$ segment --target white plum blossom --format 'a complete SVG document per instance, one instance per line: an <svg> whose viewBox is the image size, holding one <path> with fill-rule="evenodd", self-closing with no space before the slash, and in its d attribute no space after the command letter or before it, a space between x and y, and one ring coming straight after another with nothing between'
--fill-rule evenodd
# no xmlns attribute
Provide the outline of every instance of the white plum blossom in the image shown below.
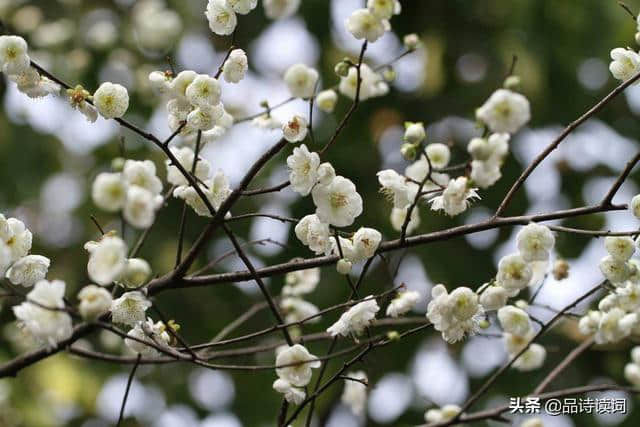
<svg viewBox="0 0 640 427"><path fill-rule="evenodd" d="M320 164L320 158L317 153L309 151L305 144L302 144L298 147L294 147L293 154L286 158L289 171L289 179L293 190L304 196L308 195L313 187L318 182L318 168Z"/></svg>
<svg viewBox="0 0 640 427"><path fill-rule="evenodd" d="M122 283L129 288L137 288L145 284L151 276L151 268L149 264L146 260L139 258L131 258L127 260L125 268L121 278Z"/></svg>
<svg viewBox="0 0 640 427"><path fill-rule="evenodd" d="M628 80L640 70L640 55L636 52L630 49L620 48L614 48L610 53L612 61L609 66L609 69L613 76L615 78L622 81Z"/></svg>
<svg viewBox="0 0 640 427"><path fill-rule="evenodd" d="M229 55L223 66L223 76L225 80L230 83L238 83L243 79L248 69L248 59L246 53L241 49L233 49Z"/></svg>
<svg viewBox="0 0 640 427"><path fill-rule="evenodd" d="M137 186L147 190L154 195L159 195L162 191L162 181L157 177L155 164L149 160L140 161L132 160L126 160L124 164L122 173L125 181L128 186Z"/></svg>
<svg viewBox="0 0 640 427"><path fill-rule="evenodd" d="M64 296L66 284L61 280L47 281L41 279L27 295L25 302L13 307L13 312L20 323L37 341L50 347L55 347L57 343L71 337L73 331L71 317L65 310Z"/></svg>
<svg viewBox="0 0 640 427"><path fill-rule="evenodd" d="M97 175L92 185L92 199L95 205L101 209L110 212L117 212L123 208L126 198L126 185L122 177L121 173L114 173L104 172Z"/></svg>
<svg viewBox="0 0 640 427"><path fill-rule="evenodd" d="M141 322L145 320L145 312L152 304L140 291L131 291L123 294L117 299L112 302L110 310L112 315L112 321L115 323L119 323L132 326L135 326L137 322Z"/></svg>
<svg viewBox="0 0 640 427"><path fill-rule="evenodd" d="M516 237L518 250L523 259L528 262L535 261L547 261L549 258L549 253L555 244L555 238L550 229L546 226L534 223L530 223L519 231Z"/></svg>
<svg viewBox="0 0 640 427"><path fill-rule="evenodd" d="M400 209L405 209L414 202L419 186L393 170L389 169L380 171L377 174L378 180L381 186L381 191L391 199L392 199L394 207Z"/></svg>
<svg viewBox="0 0 640 427"><path fill-rule="evenodd" d="M109 82L105 82L96 90L93 96L93 102L98 111L104 118L108 119L121 118L126 112L129 106L129 97L127 89L123 86L119 84L114 84Z"/></svg>
<svg viewBox="0 0 640 427"><path fill-rule="evenodd" d="M162 95L166 94L171 91L172 74L160 71L154 71L149 74L148 78L150 86L153 92L158 95Z"/></svg>
<svg viewBox="0 0 640 427"><path fill-rule="evenodd" d="M497 310L504 307L509 297L509 293L506 289L501 286L490 286L484 290L480 296L479 301L485 310L489 311L493 310Z"/></svg>
<svg viewBox="0 0 640 427"><path fill-rule="evenodd" d="M343 227L351 225L354 221L362 212L363 208L361 196L357 193L356 188L352 181L341 176L336 176L328 185L316 185L312 191L312 196L316 209L316 214L321 221L328 223L337 227Z"/></svg>
<svg viewBox="0 0 640 427"><path fill-rule="evenodd" d="M450 421L454 418L460 413L461 409L459 406L452 404L444 405L444 406L440 408L429 409L425 414L425 420L429 423L438 423Z"/></svg>
<svg viewBox="0 0 640 427"><path fill-rule="evenodd" d="M231 190L227 178L220 169L212 179L204 181L205 186L199 185L200 188L213 208L217 210L231 193ZM200 216L212 216L207 206L195 189L191 186L186 185L177 187L173 193L174 197L182 199Z"/></svg>
<svg viewBox="0 0 640 427"><path fill-rule="evenodd" d="M361 334L368 325L374 320L376 315L380 308L375 299L374 300L371 295L365 298L365 301L359 303L353 306L346 312L342 314L338 321L328 328L327 332L333 336L342 335L342 336L357 335Z"/></svg>
<svg viewBox="0 0 640 427"><path fill-rule="evenodd" d="M611 283L615 285L620 284L627 280L631 275L634 272L629 263L613 257L611 254L601 259L599 266L602 273Z"/></svg>
<svg viewBox="0 0 640 427"><path fill-rule="evenodd" d="M397 296L392 300L388 306L386 311L386 315L392 317L398 317L407 313L414 307L421 298L419 293L414 291L402 291L404 292L399 292Z"/></svg>
<svg viewBox="0 0 640 427"><path fill-rule="evenodd" d="M381 19L390 19L393 15L401 14L401 3L397 0L367 0L367 8L377 17Z"/></svg>
<svg viewBox="0 0 640 427"><path fill-rule="evenodd" d="M307 323L314 323L320 320L320 316L318 316L319 310L315 305L298 297L285 297L280 302L280 307L285 315L285 323L291 323L300 322L307 319Z"/></svg>
<svg viewBox="0 0 640 427"><path fill-rule="evenodd" d="M375 15L368 9L356 9L346 21L345 24L348 31L357 39L365 39L369 42L374 42L380 38L389 28L389 24L383 19L381 19Z"/></svg>
<svg viewBox="0 0 640 427"><path fill-rule="evenodd" d="M332 89L327 89L329 90L324 90L318 93L316 97L316 104L318 108L327 113L331 113L334 111L336 103L337 103L338 97L337 93Z"/></svg>
<svg viewBox="0 0 640 427"><path fill-rule="evenodd" d="M319 368L321 364L317 357L309 353L305 346L298 344L286 348L279 352L276 358L276 366L280 366L276 370L278 377L287 381L292 385L298 387L304 387L310 382L312 375L312 369Z"/></svg>
<svg viewBox="0 0 640 427"><path fill-rule="evenodd" d="M226 0L209 0L205 13L208 20L211 31L219 35L228 35L234 32L237 25L237 17L235 11Z"/></svg>
<svg viewBox="0 0 640 427"><path fill-rule="evenodd" d="M189 113L186 120L187 124L190 128L202 131L209 131L213 129L224 113L224 111L221 105L203 105L196 108Z"/></svg>
<svg viewBox="0 0 640 427"><path fill-rule="evenodd" d="M640 194L635 196L631 199L631 200L629 204L629 209L634 216L638 219L640 219Z"/></svg>
<svg viewBox="0 0 640 427"><path fill-rule="evenodd" d="M610 255L614 258L619 261L624 262L628 261L635 252L635 244L632 238L627 236L606 236L604 242L605 248Z"/></svg>
<svg viewBox="0 0 640 427"><path fill-rule="evenodd" d="M139 186L130 186L127 192L125 205L123 211L123 216L128 223L137 228L142 229L150 227L154 223L156 210L162 205L163 199L161 195L155 195L149 191Z"/></svg>
<svg viewBox="0 0 640 427"><path fill-rule="evenodd" d="M498 310L497 315L503 330L508 333L516 335L523 336L527 334L531 328L529 315L523 310L517 307L509 305L503 307Z"/></svg>
<svg viewBox="0 0 640 427"><path fill-rule="evenodd" d="M311 250L317 254L321 254L326 252L329 246L330 229L328 224L321 221L317 215L313 214L314 215L308 215L302 218L295 227L295 233L298 239Z"/></svg>
<svg viewBox="0 0 640 427"><path fill-rule="evenodd" d="M290 382L284 379L280 378L273 383L273 389L278 392L284 395L285 400L290 403L297 405L301 404L304 400L306 396L304 389L293 386Z"/></svg>
<svg viewBox="0 0 640 427"><path fill-rule="evenodd" d="M244 15L249 13L252 10L256 8L258 0L227 0L227 2L233 9L236 13Z"/></svg>
<svg viewBox="0 0 640 427"><path fill-rule="evenodd" d="M526 351L521 355L518 358L512 365L513 368L522 371L529 371L534 370L540 368L543 364L546 357L546 349L541 345L536 343L532 343Z"/></svg>
<svg viewBox="0 0 640 427"><path fill-rule="evenodd" d="M364 371L348 372L344 381L344 387L341 399L342 403L346 405L355 415L361 415L365 409L367 396L367 389L368 377Z"/></svg>
<svg viewBox="0 0 640 427"><path fill-rule="evenodd" d="M0 70L7 74L18 74L24 71L30 67L30 59L28 55L28 47L26 42L22 37L10 35L0 36Z"/></svg>
<svg viewBox="0 0 640 427"><path fill-rule="evenodd" d="M6 219L1 213L0 216L0 240L2 240L10 252L10 262L14 262L27 255L31 249L32 243L32 234L30 230L26 228L25 224L21 221L15 218Z"/></svg>
<svg viewBox="0 0 640 427"><path fill-rule="evenodd" d="M124 340L125 344L130 350L143 356L150 357L158 356L161 353L155 348L170 343L170 336L166 329L166 325L160 321L154 323L151 318L147 318L147 320L138 322L135 327L131 329L127 335L132 338Z"/></svg>
<svg viewBox="0 0 640 427"><path fill-rule="evenodd" d="M406 219L408 208L409 207L402 209L394 207L391 211L390 217L390 221L393 228L397 231L401 231ZM411 213L409 222L407 223L406 233L410 234L418 228L420 224L420 220L419 209L414 208Z"/></svg>
<svg viewBox="0 0 640 427"><path fill-rule="evenodd" d="M99 242L91 244L85 244L85 248L90 254L87 268L90 279L100 285L108 285L119 279L126 265L126 255L127 249L126 245L122 239L116 236L105 236Z"/></svg>
<svg viewBox="0 0 640 427"><path fill-rule="evenodd" d="M530 110L529 101L521 94L505 89L497 89L481 107L476 110L476 118L486 124L492 132L498 132L515 133L530 120Z"/></svg>
<svg viewBox="0 0 640 427"><path fill-rule="evenodd" d="M312 269L307 269L290 272L285 275L285 286L282 287L282 295L298 296L310 293L314 291L320 280L320 268L310 268Z"/></svg>
<svg viewBox="0 0 640 427"><path fill-rule="evenodd" d="M263 6L265 11L265 15L270 19L281 19L289 17L296 13L301 3L301 0L263 0Z"/></svg>
<svg viewBox="0 0 640 427"><path fill-rule="evenodd" d="M428 144L425 148L426 155L427 155L431 164L435 168L442 168L446 167L449 163L451 155L450 149L447 145L440 143L434 143ZM406 138L406 131L405 136Z"/></svg>
<svg viewBox="0 0 640 427"><path fill-rule="evenodd" d="M635 313L626 313L621 308L615 307L610 310L602 314L595 336L595 340L597 344L610 343L615 343L630 335L633 328L638 320L638 315Z"/></svg>
<svg viewBox="0 0 640 427"><path fill-rule="evenodd" d="M283 124L282 129L284 137L286 140L293 143L302 141L306 138L308 131L308 125L307 120L303 117L296 114Z"/></svg>
<svg viewBox="0 0 640 427"><path fill-rule="evenodd" d="M221 89L218 80L207 75L200 74L195 77L191 83L186 87L185 92L186 99L195 107L207 107L219 104L221 96Z"/></svg>
<svg viewBox="0 0 640 427"><path fill-rule="evenodd" d="M443 285L436 285L432 290L432 300L429 304L426 316L433 324L435 329L441 332L444 340L450 343L454 343L461 340L466 336L474 335L479 329L479 324L484 312L483 308L478 302L478 296L470 289L466 287L459 287L449 294Z"/></svg>
<svg viewBox="0 0 640 427"><path fill-rule="evenodd" d="M382 239L382 236L380 232L371 228L363 227L358 229L352 238L353 246L357 258L362 259L367 259L374 256Z"/></svg>
<svg viewBox="0 0 640 427"><path fill-rule="evenodd" d="M360 67L360 74L361 82L360 86L359 99L363 101L373 97L381 96L385 94L384 87L381 86L384 82L381 76L370 68L367 64L363 63ZM356 67L350 67L347 76L341 78L338 88L340 93L353 100L358 92L358 73Z"/></svg>
<svg viewBox="0 0 640 427"><path fill-rule="evenodd" d="M433 198L431 201L431 210L443 210L448 216L454 216L463 212L468 208L470 201L476 198L479 198L475 188L471 188L467 178L463 176L451 180L441 195Z"/></svg>
<svg viewBox="0 0 640 427"><path fill-rule="evenodd" d="M27 255L17 260L6 273L6 276L13 285L21 285L25 287L30 287L46 277L50 264L50 260L46 257L39 255Z"/></svg>
<svg viewBox="0 0 640 427"><path fill-rule="evenodd" d="M198 75L197 73L191 70L184 70L179 73L175 77L171 82L171 91L173 96L177 98L177 101L186 102L186 90L189 86L195 79ZM172 110L168 108L170 112Z"/></svg>
<svg viewBox="0 0 640 427"><path fill-rule="evenodd" d="M295 64L288 68L284 75L284 81L293 97L302 98L311 98L314 94L319 75L316 70L303 64Z"/></svg>
<svg viewBox="0 0 640 427"><path fill-rule="evenodd" d="M184 146L179 148L171 147L170 150L183 168L188 172L192 172L195 155L194 151L189 147ZM176 166L172 164L171 160L166 160L167 176L167 180L170 184L178 186L190 184L189 182ZM196 178L202 181L206 180L209 176L211 171L211 165L207 160L199 157L195 169L194 174Z"/></svg>
<svg viewBox="0 0 640 427"><path fill-rule="evenodd" d="M80 301L78 308L79 312L83 319L88 320L94 320L105 314L110 310L112 302L112 297L110 292L100 286L92 285L88 285L83 287L78 294L78 298Z"/></svg>
<svg viewBox="0 0 640 427"><path fill-rule="evenodd" d="M336 176L335 170L332 165L328 162L324 162L319 165L318 170L318 183L322 185L328 185Z"/></svg>
<svg viewBox="0 0 640 427"><path fill-rule="evenodd" d="M0 240L0 276L5 274L5 273L10 266L12 262L11 255L11 251L4 241Z"/></svg>
<svg viewBox="0 0 640 427"><path fill-rule="evenodd" d="M525 261L520 254L512 254L504 256L499 262L497 276L496 279L498 284L510 291L516 290L520 290L528 286L533 276L533 272L529 263Z"/></svg>

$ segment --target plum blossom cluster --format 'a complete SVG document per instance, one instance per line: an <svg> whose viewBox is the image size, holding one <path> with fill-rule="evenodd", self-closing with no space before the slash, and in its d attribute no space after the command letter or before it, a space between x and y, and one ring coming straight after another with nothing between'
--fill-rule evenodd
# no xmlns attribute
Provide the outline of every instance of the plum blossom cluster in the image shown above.
<svg viewBox="0 0 640 427"><path fill-rule="evenodd" d="M96 206L108 212L121 212L125 220L131 225L139 229L148 228L154 222L157 210L161 207L163 200L161 193L163 186L162 181L157 177L155 164L150 160L141 161L128 159L127 160L117 159L113 162L114 172L103 172L97 175L92 185L92 199Z"/></svg>
<svg viewBox="0 0 640 427"><path fill-rule="evenodd" d="M238 24L238 15L245 15L249 13L257 7L258 0L209 0L205 12L211 31L219 35L230 35L235 31ZM264 0L262 3L264 8L265 14L269 19L281 19L286 18L296 13L301 3L301 0Z"/></svg>
<svg viewBox="0 0 640 427"><path fill-rule="evenodd" d="M634 346L631 351L631 361L625 365L624 372L625 379L638 388L640 385L640 346Z"/></svg>
<svg viewBox="0 0 640 427"><path fill-rule="evenodd" d="M480 323L484 318L484 309L480 303L478 296L474 291L467 287L459 287L449 293L443 284L439 284L434 286L431 293L432 299L429 303L426 316L432 323L435 329L441 333L444 340L450 343L454 343L460 341L466 337L476 334L480 328Z"/></svg>
<svg viewBox="0 0 640 427"><path fill-rule="evenodd" d="M498 319L503 330L503 338L507 352L511 358L517 357L524 348L527 349L513 362L512 367L519 370L524 371L534 370L542 366L546 357L546 349L540 344L531 342L535 335L528 313L524 309L510 304L499 309L497 313Z"/></svg>
<svg viewBox="0 0 640 427"><path fill-rule="evenodd" d="M13 285L20 285L24 287L30 287L46 277L50 264L50 259L40 255L28 254L31 250L33 237L31 231L27 228L23 222L16 218L7 218L2 214L0 214L0 275L5 276Z"/></svg>

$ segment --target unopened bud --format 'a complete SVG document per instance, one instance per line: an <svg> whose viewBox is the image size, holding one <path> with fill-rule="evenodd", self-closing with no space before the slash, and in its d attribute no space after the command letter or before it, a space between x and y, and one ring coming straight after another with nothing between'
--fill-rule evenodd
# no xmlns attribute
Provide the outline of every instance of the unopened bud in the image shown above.
<svg viewBox="0 0 640 427"><path fill-rule="evenodd" d="M559 281L566 279L569 275L570 264L566 260L562 259L558 259L554 264L552 272L555 279Z"/></svg>
<svg viewBox="0 0 640 427"><path fill-rule="evenodd" d="M393 68L389 67L383 71L382 75L385 81L389 82L393 82L396 78L397 74L395 70Z"/></svg>
<svg viewBox="0 0 640 427"><path fill-rule="evenodd" d="M503 85L505 89L514 89L520 86L521 80L519 76L511 75L506 78Z"/></svg>
<svg viewBox="0 0 640 427"><path fill-rule="evenodd" d="M352 264L351 262L344 259L340 259L337 264L337 272L340 274L345 275L349 274L352 268Z"/></svg>
<svg viewBox="0 0 640 427"><path fill-rule="evenodd" d="M413 33L404 36L403 42L406 49L411 51L417 49L420 45L420 40L417 34Z"/></svg>
<svg viewBox="0 0 640 427"><path fill-rule="evenodd" d="M490 326L490 322L486 319L482 319L478 324L478 326L482 329L488 329Z"/></svg>
<svg viewBox="0 0 640 427"><path fill-rule="evenodd" d="M520 299L515 302L515 306L523 310L526 310L529 306L528 302L526 300Z"/></svg>
<svg viewBox="0 0 640 427"><path fill-rule="evenodd" d="M117 157L113 159L112 158L111 166L112 170L116 172L120 172L122 171L124 167L125 159L121 157Z"/></svg>
<svg viewBox="0 0 640 427"><path fill-rule="evenodd" d="M413 144L408 143L404 143L401 147L401 153L403 157L404 158L408 161L413 161L416 159L417 155L417 147Z"/></svg>
<svg viewBox="0 0 640 427"><path fill-rule="evenodd" d="M400 339L400 335L397 331L393 330L395 331L389 331L387 334L387 338L391 341L396 341Z"/></svg>
<svg viewBox="0 0 640 427"><path fill-rule="evenodd" d="M338 76L345 77L349 74L350 64L345 61L340 61L342 62L337 63L334 69L335 72Z"/></svg>

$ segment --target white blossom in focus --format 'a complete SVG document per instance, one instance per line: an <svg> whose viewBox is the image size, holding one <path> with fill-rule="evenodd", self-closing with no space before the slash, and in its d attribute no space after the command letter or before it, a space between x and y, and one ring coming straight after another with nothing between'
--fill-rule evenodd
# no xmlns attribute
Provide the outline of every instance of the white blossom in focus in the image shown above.
<svg viewBox="0 0 640 427"><path fill-rule="evenodd" d="M443 192L441 196L434 197L431 201L432 205L431 210L443 210L448 216L454 216L463 212L468 208L470 201L476 198L479 198L475 188L469 187L469 183L467 178L463 176L451 180Z"/></svg>
<svg viewBox="0 0 640 427"><path fill-rule="evenodd" d="M356 231L352 239L354 250L356 253L356 257L360 259L367 259L374 256L382 239L382 236L380 232L372 228L362 227Z"/></svg>
<svg viewBox="0 0 640 427"><path fill-rule="evenodd" d="M77 296L80 301L78 309L83 319L88 320L95 320L110 310L112 302L112 297L110 292L100 286L92 285L87 285L81 289Z"/></svg>
<svg viewBox="0 0 640 427"><path fill-rule="evenodd" d="M316 185L312 191L312 197L316 208L316 214L321 221L326 222L337 227L343 227L351 225L354 221L362 212L363 208L361 196L357 193L356 188L352 181L341 176L337 176L327 185Z"/></svg>
<svg viewBox="0 0 640 427"><path fill-rule="evenodd" d="M519 231L516 238L517 242L517 246L521 256L526 261L545 261L549 259L549 253L555 243L555 239L553 234L550 229L546 226L534 223L530 223Z"/></svg>
<svg viewBox="0 0 640 427"><path fill-rule="evenodd" d="M6 246L10 251L11 262L14 262L28 254L31 249L32 243L32 234L30 230L26 228L25 224L21 221L15 218L6 219L3 215L0 214L0 239L3 240Z"/></svg>
<svg viewBox="0 0 640 427"><path fill-rule="evenodd" d="M219 35L228 35L234 32L237 25L237 17L235 11L226 0L209 0L205 13L208 20L211 31Z"/></svg>
<svg viewBox="0 0 640 427"><path fill-rule="evenodd" d="M425 146L425 151L433 167L438 169L446 167L449 163L451 155L449 147L447 145L440 143L432 143Z"/></svg>
<svg viewBox="0 0 640 427"><path fill-rule="evenodd" d="M441 332L444 340L450 343L454 343L461 340L466 336L474 335L479 330L479 324L484 312L483 308L478 302L478 296L470 289L466 287L459 287L449 294L443 285L436 285L432 290L432 299L429 304L426 316L432 322L435 329Z"/></svg>
<svg viewBox="0 0 640 427"><path fill-rule="evenodd" d="M615 79L625 81L629 79L640 70L640 55L636 52L630 49L620 48L615 48L610 53L612 61L609 66L609 69Z"/></svg>
<svg viewBox="0 0 640 427"><path fill-rule="evenodd" d="M276 358L276 365L281 367L275 369L278 377L287 381L294 386L299 387L304 387L310 382L312 375L312 369L319 368L321 364L317 357L309 353L305 347L299 344L295 344L279 352ZM284 365L292 365L290 366L282 366Z"/></svg>
<svg viewBox="0 0 640 427"><path fill-rule="evenodd" d="M503 257L499 262L497 275L496 279L499 285L510 291L523 289L529 284L533 276L533 272L530 265L518 254L511 254Z"/></svg>
<svg viewBox="0 0 640 427"><path fill-rule="evenodd" d="M225 80L230 83L238 83L243 79L248 69L248 59L246 53L241 49L233 49L229 55L223 66L223 76Z"/></svg>
<svg viewBox="0 0 640 427"><path fill-rule="evenodd" d="M375 319L376 314L380 309L375 299L372 299L372 296L367 296L365 301L359 303L350 308L347 312L343 313L339 320L327 329L327 332L334 336L340 335L345 336L352 334L357 335L361 334L371 321Z"/></svg>
<svg viewBox="0 0 640 427"><path fill-rule="evenodd" d="M46 257L39 255L27 255L17 260L6 273L6 276L13 285L21 285L25 287L30 287L39 281L45 278L50 265L50 260Z"/></svg>
<svg viewBox="0 0 640 427"><path fill-rule="evenodd" d="M523 336L527 334L531 328L529 316L525 311L514 306L509 305L503 307L498 310L497 315L503 330L508 333L516 335Z"/></svg>
<svg viewBox="0 0 640 427"><path fill-rule="evenodd" d="M608 343L615 343L629 336L634 326L637 322L637 313L626 314L624 310L616 307L602 314L595 337L595 341L599 344Z"/></svg>
<svg viewBox="0 0 640 427"><path fill-rule="evenodd" d="M221 89L218 80L210 76L200 74L185 88L185 95L188 101L195 107L207 107L219 104L221 96Z"/></svg>
<svg viewBox="0 0 640 427"><path fill-rule="evenodd" d="M2 35L0 38L0 70L7 74L18 74L24 71L30 67L30 59L28 55L28 47L26 42L22 37L9 35Z"/></svg>
<svg viewBox="0 0 640 427"><path fill-rule="evenodd" d="M631 268L629 263L620 260L610 255L608 255L601 259L599 266L603 275L614 285L622 283L628 279L633 272L633 269Z"/></svg>
<svg viewBox="0 0 640 427"><path fill-rule="evenodd" d="M405 122L405 130L403 138L404 141L411 144L418 144L422 142L426 137L426 133L423 122L415 122L417 123L409 122Z"/></svg>
<svg viewBox="0 0 640 427"><path fill-rule="evenodd" d="M480 296L479 301L485 310L489 311L493 310L497 310L504 307L509 297L509 293L506 289L501 286L489 286Z"/></svg>
<svg viewBox="0 0 640 427"><path fill-rule="evenodd" d="M320 164L320 159L317 153L309 151L305 144L302 144L298 147L294 147L293 154L286 158L289 171L289 179L293 190L304 196L308 195L318 180L318 176L317 171Z"/></svg>
<svg viewBox="0 0 640 427"><path fill-rule="evenodd" d="M112 314L112 321L115 323L119 323L127 325L134 326L137 322L141 322L145 320L145 312L152 304L140 291L131 291L123 294L117 299L112 302L110 310Z"/></svg>
<svg viewBox="0 0 640 427"><path fill-rule="evenodd" d="M606 236L604 242L605 248L610 255L617 260L624 262L629 260L635 251L635 244L632 238L627 236Z"/></svg>
<svg viewBox="0 0 640 427"><path fill-rule="evenodd" d="M505 89L497 89L481 107L476 110L476 118L486 124L492 132L498 132L515 133L530 120L530 110L529 101L521 94Z"/></svg>
<svg viewBox="0 0 640 427"><path fill-rule="evenodd" d="M129 97L127 89L122 85L105 82L96 90L93 96L93 102L98 111L104 118L108 119L121 118L126 112L129 106Z"/></svg>
<svg viewBox="0 0 640 427"><path fill-rule="evenodd" d="M302 218L295 227L295 234L299 240L316 254L321 254L326 252L329 245L330 230L328 224L321 221L316 214L308 215Z"/></svg>
<svg viewBox="0 0 640 427"><path fill-rule="evenodd" d="M308 131L308 124L306 119L299 115L294 115L294 116L285 123L284 123L282 127L284 138L288 141L293 143L302 141L306 138Z"/></svg>
<svg viewBox="0 0 640 427"><path fill-rule="evenodd" d="M126 346L135 353L138 353L146 357L154 357L160 354L156 347L166 345L170 342L170 336L166 329L166 325L160 321L154 323L151 318L147 318L147 320L138 322L135 327L131 329L127 335L132 338L124 340ZM151 343L149 346L145 342Z"/></svg>
<svg viewBox="0 0 640 427"><path fill-rule="evenodd" d="M90 279L100 285L108 285L119 279L124 270L126 263L126 254L127 250L126 245L121 238L114 236L105 236L97 243L90 245L84 245L90 254L87 268Z"/></svg>

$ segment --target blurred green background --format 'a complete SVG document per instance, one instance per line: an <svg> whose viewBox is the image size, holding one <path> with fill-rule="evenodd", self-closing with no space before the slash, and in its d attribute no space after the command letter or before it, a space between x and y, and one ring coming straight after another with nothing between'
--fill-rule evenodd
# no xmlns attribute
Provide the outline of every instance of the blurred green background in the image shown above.
<svg viewBox="0 0 640 427"><path fill-rule="evenodd" d="M451 143L454 164L465 159L467 141L474 132L473 113L505 78L515 54L523 91L532 103L531 127L512 140L512 151L503 169L503 177L468 214L451 219L422 208L419 234L475 220L492 211L530 157L548 143L558 128L577 118L617 85L607 70L611 48L635 45L636 22L613 0L402 0L403 14L392 19L393 33L372 46L365 60L377 66L402 52L401 37L415 31L425 47L396 64L399 77L388 96L363 103L327 157L339 173L353 179L366 205L356 224L379 228L387 239L398 237L389 222L390 206L379 193L375 173L383 167L404 168L399 152L402 122L421 121L428 125L429 141ZM0 212L23 219L34 233L34 252L53 259L49 277L66 280L69 298L88 282L83 242L98 236L89 218L93 213L106 228L119 228L119 219L97 210L87 194L94 176L123 152L127 158L152 158L164 178L164 157L138 137L101 121L93 128L78 114L60 105L26 99L3 78L0 89L3 102L0 117ZM0 0L0 18L30 42L30 55L66 81L93 89L104 79L125 84L132 95L128 118L165 136L169 134L160 100L151 95L144 81L150 70L169 68L164 56L169 55L177 67L202 66L196 71L214 73L231 40L211 34L204 16L205 0L172 0L164 5L173 12L168 27L144 41L145 26L154 20L139 11L142 1L57 0L35 1ZM339 404L342 385L333 386L319 399L316 412L319 425L420 425L426 407L462 400L502 358L500 340L481 338L445 348L437 335L429 331L375 352L364 365L374 389L367 419L352 418ZM238 85L223 87L224 104L238 119L258 111L262 98L274 104L288 97L278 79L298 55L321 71L324 88L338 82L332 69L337 61L358 51L354 39L344 49L343 17L364 3L356 0L304 0L296 18L274 22L266 19L261 6L240 20L235 44L247 51L252 75ZM273 426L281 397L271 389L275 373L210 373L182 364L140 367L129 404L131 412L125 426ZM109 426L116 418L129 368L60 354L21 372L18 378L0 381L0 426ZM549 158L534 183L520 191L508 211L512 214L580 206L591 201L633 152L639 132L640 92L632 88L605 109L562 149ZM459 238L414 249L402 265L399 279L426 294L433 283L477 287L495 274L496 254L513 249L512 228L470 239ZM182 326L181 332L190 344L206 341L260 299L252 282L239 287L231 284L164 293L156 300L163 311ZM549 354L543 369L530 373L508 372L476 409L503 402L506 397L527 393L580 339L574 323L566 322L544 339ZM242 125L205 150L213 165L234 175L279 137ZM598 349L583 356L555 382L556 387L582 385L602 377L624 383L622 372L631 343L604 352ZM567 258L575 270L565 282L552 284L565 296L567 289L591 286L600 280L596 262L601 241L562 235L557 238L557 256ZM247 240L273 236L287 248L254 248L250 251L259 266L283 262L292 258L312 256L287 227L258 221L233 223L233 230ZM181 204L174 200L163 211L141 254L160 275L173 267ZM282 194L241 200L234 214L271 210L300 218L314 210L310 198L300 199L287 189ZM323 269L321 283L309 300L322 308L345 300L349 293L343 279L330 267ZM7 300L0 314L0 361L11 359L24 349ZM621 418L598 418L586 415L544 420L551 426L637 425L640 413L629 398L630 414ZM350 102L341 96L335 115L317 114L314 123L318 148L331 134ZM627 217L597 215L568 221L568 225L589 228L635 226ZM383 264L377 263L363 284L366 293L378 293L392 286ZM253 183L256 188L282 181L285 152ZM123 351L117 339L96 333L83 344L114 354ZM235 333L246 333L273 324L268 312L263 312ZM225 361L220 363L272 364L273 352ZM187 243L193 241L205 221L190 214L187 225ZM304 329L305 333L322 331L338 317L335 313ZM210 260L230 247L218 235L207 255ZM216 271L245 269L235 260L220 265ZM313 354L325 354L327 342L309 344ZM278 294L284 277L270 279L272 293ZM131 245L139 233L129 228L125 236ZM620 196L637 192L630 182ZM629 0L632 11L640 10L640 2ZM546 301L557 302L551 290ZM306 114L305 104L293 106ZM280 339L276 334L260 342Z"/></svg>

